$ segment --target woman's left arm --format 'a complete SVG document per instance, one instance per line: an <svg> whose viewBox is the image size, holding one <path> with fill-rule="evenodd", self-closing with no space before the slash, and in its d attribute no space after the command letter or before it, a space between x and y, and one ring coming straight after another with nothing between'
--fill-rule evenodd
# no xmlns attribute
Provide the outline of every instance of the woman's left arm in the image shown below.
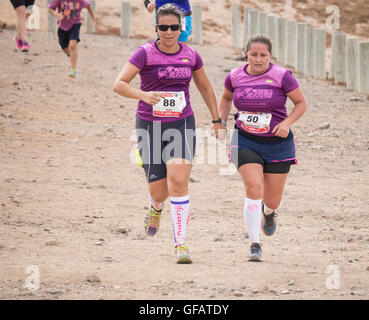
<svg viewBox="0 0 369 320"><path fill-rule="evenodd" d="M294 102L295 106L291 112L286 119L285 119L274 127L272 132L277 136L284 138L288 136L290 128L304 113L307 109L307 104L304 96L300 87L299 87L286 94Z"/></svg>
<svg viewBox="0 0 369 320"><path fill-rule="evenodd" d="M213 120L217 120L220 118L218 112L216 98L212 87L203 67L193 72L193 77L195 84L199 91L209 110L211 114ZM220 123L215 123L213 127L216 133L216 136L218 136L218 129L225 129L224 125Z"/></svg>

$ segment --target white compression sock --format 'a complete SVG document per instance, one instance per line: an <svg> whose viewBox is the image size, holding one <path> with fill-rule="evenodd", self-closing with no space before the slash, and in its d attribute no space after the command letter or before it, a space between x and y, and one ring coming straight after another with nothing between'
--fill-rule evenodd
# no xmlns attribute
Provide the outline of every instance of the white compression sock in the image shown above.
<svg viewBox="0 0 369 320"><path fill-rule="evenodd" d="M175 244L179 246L184 244L185 242L186 231L189 217L189 195L179 197L170 197L171 203L171 209L173 228Z"/></svg>
<svg viewBox="0 0 369 320"><path fill-rule="evenodd" d="M162 209L163 209L164 206L164 202L157 202L153 200L149 192L148 196L150 200L150 201L153 206L155 210L160 211Z"/></svg>
<svg viewBox="0 0 369 320"><path fill-rule="evenodd" d="M244 217L246 226L249 236L249 238L251 243L259 243L260 241L260 236L259 238L260 233L262 214L262 200L255 200L247 198L245 198L244 211Z"/></svg>

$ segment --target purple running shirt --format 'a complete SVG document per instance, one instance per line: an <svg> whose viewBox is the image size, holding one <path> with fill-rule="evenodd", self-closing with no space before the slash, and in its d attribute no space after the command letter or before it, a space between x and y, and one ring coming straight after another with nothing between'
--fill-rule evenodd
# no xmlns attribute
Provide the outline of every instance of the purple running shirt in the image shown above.
<svg viewBox="0 0 369 320"><path fill-rule="evenodd" d="M146 103L140 100L138 104L137 115L142 120L150 121L173 122L191 116L193 113L190 102L189 88L193 72L199 70L203 65L202 59L197 51L183 43L179 43L180 49L177 53L173 54L162 53L158 48L155 40L139 47L134 54L130 57L129 62L140 70L139 74L141 79L141 90L146 91L183 92L185 97L186 105L179 116L173 117L169 116L161 117L153 115L153 106Z"/></svg>
<svg viewBox="0 0 369 320"><path fill-rule="evenodd" d="M64 31L68 31L73 25L81 23L80 12L81 14L82 9L87 8L91 3L87 0L54 0L49 4L48 8L55 10L58 8L58 13L62 12L65 18L58 22L58 27Z"/></svg>
<svg viewBox="0 0 369 320"><path fill-rule="evenodd" d="M247 65L242 66L231 71L226 77L224 84L225 88L234 94L233 102L238 111L237 115L236 126L247 133L259 136L270 137L275 136L272 132L274 126L281 122L288 116L286 108L287 94L297 88L299 85L291 71L271 63L269 69L264 73L260 75L251 75L246 72Z"/></svg>

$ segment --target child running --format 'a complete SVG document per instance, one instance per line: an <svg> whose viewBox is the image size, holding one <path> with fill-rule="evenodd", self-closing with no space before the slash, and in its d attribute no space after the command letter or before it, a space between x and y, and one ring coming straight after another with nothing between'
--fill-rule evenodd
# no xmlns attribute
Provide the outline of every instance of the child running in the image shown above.
<svg viewBox="0 0 369 320"><path fill-rule="evenodd" d="M59 43L64 53L69 57L70 57L71 65L68 76L75 78L76 76L76 69L78 56L77 51L77 45L80 41L79 37L81 24L80 13L86 7L91 17L96 31L98 31L98 27L93 8L88 0L52 0L48 7L50 13L57 17L58 27L58 33Z"/></svg>

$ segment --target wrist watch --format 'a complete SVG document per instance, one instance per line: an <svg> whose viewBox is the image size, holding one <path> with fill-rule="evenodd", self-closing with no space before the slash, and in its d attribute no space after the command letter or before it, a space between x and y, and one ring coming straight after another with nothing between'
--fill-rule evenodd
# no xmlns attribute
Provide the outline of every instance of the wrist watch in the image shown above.
<svg viewBox="0 0 369 320"><path fill-rule="evenodd" d="M227 122L220 118L216 120L212 120L213 125L215 123L221 123L226 127L227 126Z"/></svg>

